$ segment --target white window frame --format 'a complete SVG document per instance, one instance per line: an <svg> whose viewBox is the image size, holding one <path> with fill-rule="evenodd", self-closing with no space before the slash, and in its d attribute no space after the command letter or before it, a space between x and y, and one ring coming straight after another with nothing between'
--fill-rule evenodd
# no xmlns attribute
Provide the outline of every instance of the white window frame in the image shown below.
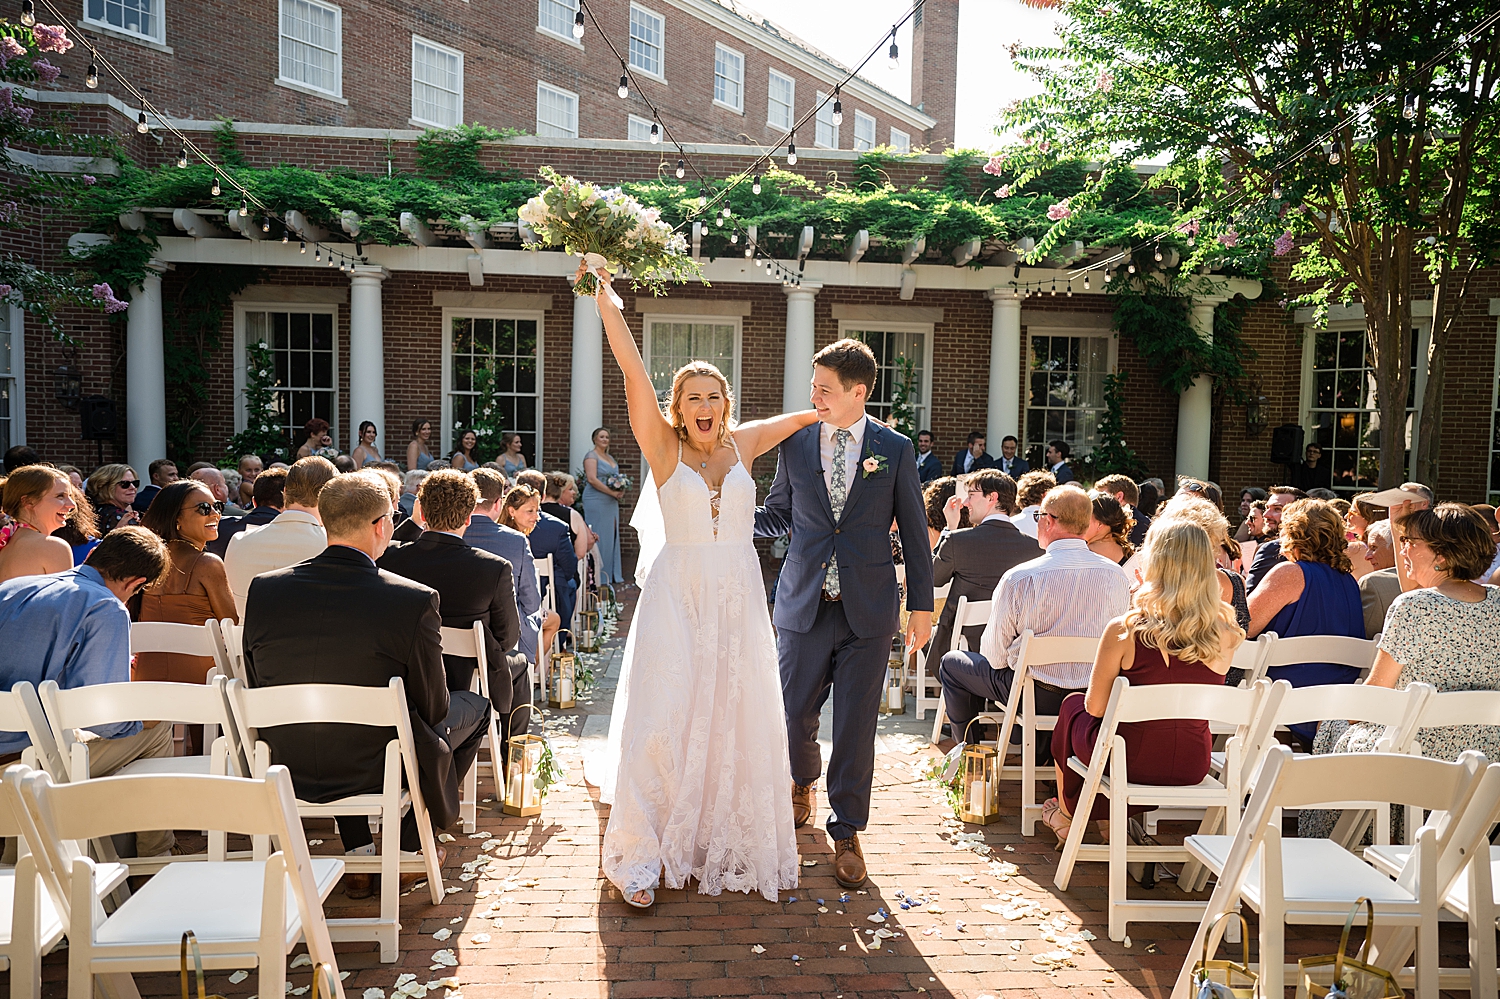
<svg viewBox="0 0 1500 999"><path fill-rule="evenodd" d="M312 6L334 13L337 48L333 53L335 61L335 89L329 90L304 81L287 77L282 71L285 55L285 45L288 37L281 29L285 0L278 0L278 74L276 82L280 85L314 95L342 99L342 10L339 6L318 0L298 0ZM300 44L315 47L299 39L292 39Z"/></svg>
<svg viewBox="0 0 1500 999"><path fill-rule="evenodd" d="M853 147L854 151L867 151L874 148L877 143L877 122L875 118L858 110L854 110ZM863 123L868 123L868 138L862 138L861 133L861 127Z"/></svg>
<svg viewBox="0 0 1500 999"><path fill-rule="evenodd" d="M1031 408L1030 403L1031 359L1033 355L1033 341L1036 336L1057 337L1108 338L1107 374L1117 374L1119 370L1118 354L1119 336L1117 332L1102 327L1064 327L1038 326L1028 328L1023 346L1022 365L1021 429L1019 435L1019 453L1024 458L1031 445L1028 424ZM1078 458L1090 453L1082 443L1076 444L1069 442L1073 446L1072 455ZM1038 407L1044 409L1060 409L1066 407ZM1072 407L1080 410L1093 407ZM1101 398L1100 413L1104 410Z"/></svg>
<svg viewBox="0 0 1500 999"><path fill-rule="evenodd" d="M568 18L569 23L564 31L560 33L542 24L541 3L553 2L553 0L538 0L538 19L536 27L536 32L552 39L563 41L580 49L584 48L582 41L573 37L571 33L573 20L572 16ZM576 16L579 7L578 0L555 0L563 4L571 4L571 15Z"/></svg>
<svg viewBox="0 0 1500 999"><path fill-rule="evenodd" d="M893 125L890 129L889 145L894 151L904 154L909 153L911 146L909 133L896 128Z"/></svg>
<svg viewBox="0 0 1500 999"><path fill-rule="evenodd" d="M89 28L98 30L121 38L145 42L165 47L165 10L166 0L151 0L154 8L153 15L157 27L155 32L150 34L134 31L124 27L110 24L107 19L96 19L89 16L88 12L89 4L88 0L83 0L81 24ZM107 0L105 0L107 13Z"/></svg>
<svg viewBox="0 0 1500 999"><path fill-rule="evenodd" d="M411 69L412 113L411 122L438 128L447 128L462 124L464 117L464 53L460 50L446 46L414 33L411 37ZM458 88L457 92L458 104L458 116L456 122L439 122L429 119L417 117L417 88L419 84L416 74L417 52L419 44L451 56L456 56L458 61Z"/></svg>
<svg viewBox="0 0 1500 999"><path fill-rule="evenodd" d="M537 112L536 123L538 136L542 136L541 128L543 124L540 114L542 106L542 94L544 90L569 98L573 101L574 112L573 117L573 131L571 136L545 136L556 138L565 137L578 138L579 97L577 93L556 87L539 80L537 84ZM546 124L550 127L559 127L550 122Z"/></svg>
<svg viewBox="0 0 1500 999"><path fill-rule="evenodd" d="M25 340L24 309L8 302L0 301L0 311L4 311L9 320L11 343L11 367L9 372L0 372L0 380L8 380L11 384L10 446L26 443Z"/></svg>
<svg viewBox="0 0 1500 999"><path fill-rule="evenodd" d="M653 123L651 119L646 118L633 114L629 114L627 125L627 140L649 142L649 130ZM644 133L642 137L637 139L630 134L630 126L638 126L642 129Z"/></svg>
<svg viewBox="0 0 1500 999"><path fill-rule="evenodd" d="M545 384L544 375L545 353L545 312L537 310L503 310L451 307L444 307L442 311L440 436L439 441L444 450L443 458L452 455L451 438L454 427L452 405L453 381L452 376L453 320L458 319L482 319L535 321L537 330L536 374L538 418L533 463L540 467L545 441Z"/></svg>
<svg viewBox="0 0 1500 999"><path fill-rule="evenodd" d="M857 334L865 332L898 333L916 333L924 335L923 346L922 370L919 387L922 401L915 409L914 421L918 429L930 427L933 402L932 397L932 388L935 324L878 320L853 320L845 319L839 321L839 337L859 339Z"/></svg>
<svg viewBox="0 0 1500 999"><path fill-rule="evenodd" d="M244 392L246 387L245 350L247 343L246 312L283 312L333 315L332 332L333 375L330 435L335 442L343 440L338 425L342 396L340 372L347 367L347 358L343 358L340 334L340 308L339 304L268 300L238 300L234 302L233 365L234 397L234 425L236 433L242 432L246 425Z"/></svg>
<svg viewBox="0 0 1500 999"><path fill-rule="evenodd" d="M815 114L814 125L814 147L835 149L840 148L840 126L834 123L832 117L832 100L824 100L829 96L818 90L816 97L818 108ZM832 131L832 144L821 141L822 130L826 128Z"/></svg>
<svg viewBox="0 0 1500 999"><path fill-rule="evenodd" d="M665 17L659 13L640 4L632 2L629 6L629 12L627 26L627 60L631 70L645 75L659 82L665 83ZM634 15L638 12L647 17L656 19L658 26L659 40L656 46L657 66L654 68L635 62L634 36L629 31L629 26L634 22Z"/></svg>
<svg viewBox="0 0 1500 999"><path fill-rule="evenodd" d="M767 123L770 127L784 131L790 130L795 120L796 81L794 77L771 68L768 72L767 115ZM772 118L772 84L775 78L788 83L788 96L789 102L786 106L786 122L778 122Z"/></svg>
<svg viewBox="0 0 1500 999"><path fill-rule="evenodd" d="M714 91L713 104L742 115L744 113L746 64L744 53L716 42L714 64ZM733 79L719 72L720 58L721 52L738 60L739 71L738 79L733 81L738 89L738 103L733 103L722 100L717 96L720 78L728 81Z"/></svg>
<svg viewBox="0 0 1500 999"><path fill-rule="evenodd" d="M642 356L649 372L650 365L652 332L654 324L659 322L692 324L733 325L735 329L734 338L734 376L730 380L735 399L734 419L739 418L744 363L743 342L743 316L658 313L646 313L642 315L643 333Z"/></svg>

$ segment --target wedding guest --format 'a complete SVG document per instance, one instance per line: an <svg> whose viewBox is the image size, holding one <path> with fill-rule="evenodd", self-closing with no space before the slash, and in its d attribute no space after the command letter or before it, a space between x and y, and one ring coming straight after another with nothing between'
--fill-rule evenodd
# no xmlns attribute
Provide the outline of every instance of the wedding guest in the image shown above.
<svg viewBox="0 0 1500 999"><path fill-rule="evenodd" d="M1089 764L1116 678L1126 674L1132 687L1161 684L1198 684L1222 686L1235 650L1245 637L1226 605L1213 597L1214 549L1205 531L1190 522L1164 520L1152 528L1152 556L1146 563L1146 581L1134 596L1129 613L1106 624L1090 675L1086 694L1072 693L1063 700L1052 738L1052 756L1056 763L1058 797L1043 804L1042 818L1061 843L1066 840L1081 796L1084 778L1066 764L1072 755ZM1151 785L1188 786L1198 784L1209 771L1212 739L1207 722L1191 719L1165 719L1119 725L1119 736L1125 741L1131 782ZM1108 814L1108 801L1100 795L1086 819L1105 819ZM1122 828L1109 834L1125 836Z"/></svg>
<svg viewBox="0 0 1500 999"><path fill-rule="evenodd" d="M1160 480L1152 479L1145 479L1137 484L1139 496L1139 501L1136 505L1138 510L1144 513L1147 517L1154 518L1162 496L1161 486L1157 484Z"/></svg>
<svg viewBox="0 0 1500 999"><path fill-rule="evenodd" d="M1022 533L1037 540L1042 501L1049 491L1059 484L1052 474L1046 471L1030 471L1018 479L1016 504L1021 508L1012 521Z"/></svg>
<svg viewBox="0 0 1500 999"><path fill-rule="evenodd" d="M61 469L45 465L29 465L17 469L5 478L0 505L10 522L0 528L0 582L22 576L60 573L73 568L73 552L67 541L53 536L71 521L86 534L93 531L92 510L83 494Z"/></svg>
<svg viewBox="0 0 1500 999"><path fill-rule="evenodd" d="M598 536L592 531L574 505L577 498L577 484L573 476L563 472L553 472L546 475L547 486L541 510L568 525L570 539L580 561L598 540Z"/></svg>
<svg viewBox="0 0 1500 999"><path fill-rule="evenodd" d="M72 485L82 493L84 486L84 479L80 469L75 466L68 464L58 464L56 467L67 475Z"/></svg>
<svg viewBox="0 0 1500 999"><path fill-rule="evenodd" d="M1280 527L1283 511L1292 503L1305 497L1304 492L1296 487L1284 486L1270 486L1264 517L1266 540L1258 546L1253 560L1246 574L1247 591L1253 594L1270 570L1285 561L1281 552Z"/></svg>
<svg viewBox="0 0 1500 999"><path fill-rule="evenodd" d="M920 430L916 438L916 457L919 482L924 486L928 483L942 476L942 470L941 461L933 450L934 438L930 430Z"/></svg>
<svg viewBox="0 0 1500 999"><path fill-rule="evenodd" d="M1029 464L1025 459L1018 456L1019 443L1015 435L1007 435L1002 439L1001 448L1001 456L995 467L1017 481L1031 469Z"/></svg>
<svg viewBox="0 0 1500 999"><path fill-rule="evenodd" d="M948 503L955 496L958 479L952 476L943 476L928 483L923 490L923 502L927 518L930 547L935 551L942 533L946 528L946 518L945 511ZM968 520L968 509L960 502L958 528L967 528L973 526Z"/></svg>
<svg viewBox="0 0 1500 999"><path fill-rule="evenodd" d="M358 427L358 443L350 455L356 470L362 470L367 463L383 461L383 457L376 446L378 432L375 424L371 421L366 420L361 422Z"/></svg>
<svg viewBox="0 0 1500 999"><path fill-rule="evenodd" d="M509 479L513 479L522 471L529 467L522 450L523 440L519 433L512 431L502 436L504 450L498 459L501 472Z"/></svg>
<svg viewBox="0 0 1500 999"><path fill-rule="evenodd" d="M1125 508L1125 512L1134 520L1128 536L1128 542L1138 550L1143 543L1152 518L1139 510L1139 489L1135 482L1125 475L1113 474L1102 477L1096 481L1094 488L1110 495Z"/></svg>
<svg viewBox="0 0 1500 999"><path fill-rule="evenodd" d="M994 466L994 459L987 453L985 433L979 430L969 432L966 448L955 455L950 474L955 477Z"/></svg>
<svg viewBox="0 0 1500 999"><path fill-rule="evenodd" d="M1091 503L1091 516L1084 538L1091 551L1123 567L1136 551L1128 538L1135 523L1124 505L1111 494L1095 490L1088 493Z"/></svg>
<svg viewBox="0 0 1500 999"><path fill-rule="evenodd" d="M280 514L284 505L284 491L287 468L272 468L260 473L256 478L252 494L252 508L243 516L220 519L218 537L208 543L206 550L222 559L226 556L231 539L243 531L268 524Z"/></svg>
<svg viewBox="0 0 1500 999"><path fill-rule="evenodd" d="M221 511L233 516L243 516L246 511L229 501L230 490L222 471L210 465L205 465L189 473L189 479L203 484L211 492L213 501L224 504Z"/></svg>
<svg viewBox="0 0 1500 999"><path fill-rule="evenodd" d="M1071 452L1071 446L1068 442L1061 440L1053 440L1047 446L1045 460L1051 473L1059 485L1075 481L1075 476L1068 462Z"/></svg>
<svg viewBox="0 0 1500 999"><path fill-rule="evenodd" d="M1388 517L1388 508L1376 506L1368 502L1368 496L1373 494L1358 494L1350 500L1339 499L1333 502L1341 508L1345 524L1345 533L1354 577L1358 580L1371 571L1370 563L1366 556L1367 550L1366 533L1370 524Z"/></svg>
<svg viewBox="0 0 1500 999"><path fill-rule="evenodd" d="M1086 493L1071 487L1053 487L1042 500L1037 539L1045 554L1005 571L994 591L992 613L981 640L980 652L950 652L943 657L939 672L953 739L964 740L966 728L988 699L1004 704L1009 696L1020 651L1020 635L1028 629L1038 636L1098 636L1109 621L1128 610L1130 598L1128 579L1120 567L1091 553L1083 539L1090 517L1090 501ZM1036 711L1043 715L1055 715L1067 693L1086 688L1091 667L1090 662L1043 664L1030 670L1036 693ZM1050 746L1043 739L1037 746L1037 763L1051 762ZM1020 732L1014 732L1013 741L1019 742Z"/></svg>
<svg viewBox="0 0 1500 999"><path fill-rule="evenodd" d="M1322 462L1323 452L1322 446L1314 442L1306 444L1303 463L1291 467L1290 483L1305 491L1317 488L1329 488L1332 482L1332 469L1329 463Z"/></svg>
<svg viewBox="0 0 1500 999"><path fill-rule="evenodd" d="M3 457L3 465L4 473L8 474L16 469L30 465L41 463L42 459L40 454L29 446L19 444L11 447L6 450Z"/></svg>
<svg viewBox="0 0 1500 999"><path fill-rule="evenodd" d="M430 473L424 470L413 470L405 473L403 477L403 490L398 511L398 522L412 517L417 494L421 483Z"/></svg>
<svg viewBox="0 0 1500 999"><path fill-rule="evenodd" d="M545 476L533 469L521 473L521 481L507 492L501 502L498 522L527 536L534 559L552 557L556 590L554 603L564 628L572 621L578 583L578 561L573 547L568 538L566 524L540 511L542 494L536 487L539 478L545 486ZM542 591L545 598L546 585Z"/></svg>
<svg viewBox="0 0 1500 999"><path fill-rule="evenodd" d="M1235 540L1242 544L1250 540L1258 540L1251 537L1250 519L1252 507L1257 502L1264 503L1268 496L1267 491L1259 487L1252 486L1243 488L1240 495L1240 513L1241 521L1234 535Z"/></svg>
<svg viewBox="0 0 1500 999"><path fill-rule="evenodd" d="M451 467L462 472L470 472L479 467L475 452L478 441L476 432L471 429L466 431L460 436L459 447L452 453L450 461Z"/></svg>
<svg viewBox="0 0 1500 999"><path fill-rule="evenodd" d="M1227 519L1214 505L1205 499L1188 494L1179 494L1158 511L1157 521L1182 520L1195 524L1209 536L1218 570L1218 586L1221 599L1233 609L1237 625L1243 630L1248 629L1251 621L1245 585L1242 576L1231 568L1229 556L1225 546L1230 543ZM1149 557L1149 550L1140 553L1142 562Z"/></svg>
<svg viewBox="0 0 1500 999"><path fill-rule="evenodd" d="M327 420L315 417L308 420L303 427L304 442L297 451L295 456L299 459L313 455L333 445L329 435L330 425Z"/></svg>
<svg viewBox="0 0 1500 999"><path fill-rule="evenodd" d="M253 489L255 480L262 471L264 467L262 459L255 455L245 455L240 457L236 467L241 479L240 488L234 498L237 504L248 510L253 503L254 495Z"/></svg>
<svg viewBox="0 0 1500 999"><path fill-rule="evenodd" d="M325 458L316 456L300 459L288 470L284 490L285 508L269 524L237 534L231 541L225 559L227 576L239 618L243 618L252 580L262 573L303 562L322 552L327 545L327 536L321 524L317 503L322 489L339 475L334 465Z"/></svg>
<svg viewBox="0 0 1500 999"><path fill-rule="evenodd" d="M127 526L138 523L140 518L139 512L132 505L142 482L130 466L122 464L104 464L95 469L86 482L87 496L93 506L97 527L102 536L118 527Z"/></svg>
<svg viewBox="0 0 1500 999"><path fill-rule="evenodd" d="M1006 513L1014 507L1016 483L1009 476L990 469L974 473L961 481L962 494L955 494L944 507L945 526L934 549L934 586L952 585L933 634L933 648L944 654L952 648L952 631L959 597L966 597L972 601L988 601L1006 570L1043 555L1041 547L1014 527ZM983 627L972 627L964 632L971 649L979 648ZM960 514L966 511L973 528L960 528Z"/></svg>
<svg viewBox="0 0 1500 999"><path fill-rule="evenodd" d="M244 657L251 687L309 683L349 684L385 688L397 675L403 679L416 745L418 781L434 827L441 829L457 819L458 781L475 761L491 708L482 698L465 690L449 692L441 652L439 597L434 590L376 567L390 540L392 507L386 482L377 475L359 473L330 477L316 497L318 517L327 527L327 549L305 562L259 575L250 587L245 614ZM321 803L357 794L378 793L383 785L390 729L314 723L264 728L260 737L271 746L271 763L288 765L298 799ZM340 816L335 820L346 853L372 855L376 852L366 816ZM400 845L405 852L422 849L414 812L409 809L399 827ZM345 894L356 899L373 893L373 875L344 875ZM414 885L424 874L402 875L403 887ZM439 844L436 859L441 866L447 851ZM288 478L289 499L297 484Z"/></svg>
<svg viewBox="0 0 1500 999"><path fill-rule="evenodd" d="M65 690L98 684L130 681L130 620L125 605L141 588L160 579L169 570L165 543L145 528L128 526L112 531L94 551L89 564L55 574L21 577L0 584L0 689L8 690L23 680L37 686L51 679ZM173 756L172 724L132 721L95 727L88 731L90 777L108 776L137 759ZM142 857L171 854L175 838L170 830L136 833L136 854ZM0 732L0 766L14 763L30 743L25 733Z"/></svg>
<svg viewBox="0 0 1500 999"><path fill-rule="evenodd" d="M583 493L584 516L587 524L599 535L600 583L615 585L625 582L620 552L619 519L619 501L624 495L624 490L611 487L607 481L619 475L619 468L609 453L611 438L608 430L602 427L595 430L592 436L594 447L585 457L583 464L586 480Z"/></svg>
<svg viewBox="0 0 1500 999"><path fill-rule="evenodd" d="M406 457L406 466L409 471L418 470L428 470L435 457L429 452L431 432L431 422L423 419L412 420L411 429L412 438L407 446Z"/></svg>
<svg viewBox="0 0 1500 999"><path fill-rule="evenodd" d="M1212 503L1222 512L1224 511L1222 491L1216 483L1202 480L1187 476L1183 476L1179 478L1178 494L1186 493L1200 497Z"/></svg>
<svg viewBox="0 0 1500 999"><path fill-rule="evenodd" d="M235 516L241 516L248 512L249 508L248 501L244 506L239 502L240 488L243 484L243 480L237 469L222 469L220 472L226 487L228 498L224 501L226 515ZM229 511L239 511L233 513Z"/></svg>
<svg viewBox="0 0 1500 999"><path fill-rule="evenodd" d="M148 466L148 482L139 488L131 505L140 513L144 513L149 507L156 494L162 488L179 478L178 468L171 459L159 458L150 462Z"/></svg>
<svg viewBox="0 0 1500 999"><path fill-rule="evenodd" d="M1358 580L1365 625L1365 638L1372 639L1382 632L1390 606L1401 593L1401 584L1396 568L1396 553L1393 538L1393 525L1387 518L1370 524L1366 530L1366 549L1363 555L1372 570Z"/></svg>

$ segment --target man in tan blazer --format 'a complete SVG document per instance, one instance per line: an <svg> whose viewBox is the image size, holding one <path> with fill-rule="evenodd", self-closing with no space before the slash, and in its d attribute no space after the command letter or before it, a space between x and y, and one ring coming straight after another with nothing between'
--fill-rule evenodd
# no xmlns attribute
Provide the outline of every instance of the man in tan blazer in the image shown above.
<svg viewBox="0 0 1500 999"><path fill-rule="evenodd" d="M287 473L284 490L285 509L268 524L239 533L232 538L224 560L230 588L242 622L251 581L260 574L300 563L321 553L327 546L327 537L320 520L317 507L318 497L325 484L338 475L336 467L324 457L312 456L297 460Z"/></svg>

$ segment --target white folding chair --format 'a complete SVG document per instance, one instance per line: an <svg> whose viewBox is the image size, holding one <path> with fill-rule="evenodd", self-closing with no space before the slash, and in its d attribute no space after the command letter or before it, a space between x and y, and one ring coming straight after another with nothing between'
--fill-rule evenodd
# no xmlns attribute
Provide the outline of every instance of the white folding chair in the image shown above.
<svg viewBox="0 0 1500 999"><path fill-rule="evenodd" d="M131 626L131 655L156 652L185 654L213 659L213 665L204 672L209 679L216 674L234 676L220 619L207 618L202 626L163 622L133 622ZM211 746L218 733L218 724L205 725L203 746Z"/></svg>
<svg viewBox="0 0 1500 999"><path fill-rule="evenodd" d="M1369 960L1386 968L1416 952L1415 978L1417 999L1438 999L1438 909L1484 844L1500 803L1500 770L1473 751L1453 763L1400 754L1366 753L1295 757L1286 746L1276 746L1266 755L1238 833L1233 836L1189 836L1184 843L1189 853L1219 877L1188 953L1199 954L1217 917L1243 901L1259 914L1260 995L1282 996L1286 975L1284 929L1286 923L1338 926L1359 898L1372 899L1378 917ZM1396 880L1387 877L1330 839L1282 839L1282 809L1313 807L1357 808L1379 797L1432 810ZM1172 999L1188 999L1195 991L1189 958L1177 978Z"/></svg>
<svg viewBox="0 0 1500 999"><path fill-rule="evenodd" d="M0 731L25 733L31 743L22 752L20 762L30 767L44 769L57 780L64 781L68 779L68 767L63 754L59 749L35 688L29 682L19 681L8 691L0 691Z"/></svg>
<svg viewBox="0 0 1500 999"><path fill-rule="evenodd" d="M243 625L236 624L232 619L225 618L219 622L219 631L223 644L228 676L239 679L244 683L248 683L244 662L243 643Z"/></svg>
<svg viewBox="0 0 1500 999"><path fill-rule="evenodd" d="M1267 675L1271 668L1306 663L1329 663L1353 667L1362 670L1362 677L1373 664L1379 645L1379 636L1369 640L1344 636L1315 635L1287 638L1281 638L1273 632L1266 632L1257 640L1265 643L1261 661L1257 664L1255 675L1246 678L1251 683Z"/></svg>
<svg viewBox="0 0 1500 999"><path fill-rule="evenodd" d="M1382 741L1387 751L1425 755L1422 739L1422 730L1459 725L1477 725L1500 726L1500 690L1468 690L1441 692L1431 689L1415 707L1415 715L1394 730L1388 729ZM1412 831L1420 825L1421 815L1414 809L1408 809L1405 826L1408 840ZM1426 686L1414 683L1411 687Z"/></svg>
<svg viewBox="0 0 1500 999"><path fill-rule="evenodd" d="M917 652L918 667L916 678L916 720L923 720L927 709L941 710L943 703L942 691L938 673L938 667L942 657L949 649L939 649L934 641L929 643L926 653ZM934 588L935 608L942 606L941 601L945 601L949 594L952 582ZM934 613L935 620L940 614ZM929 692L936 690L935 694Z"/></svg>
<svg viewBox="0 0 1500 999"><path fill-rule="evenodd" d="M286 955L305 937L313 962L330 965L333 995L343 998L336 960L321 904L343 873L342 857L311 858L296 811L289 774L284 767L271 768L262 780L200 775L137 775L55 785L46 774L17 767L5 772L12 807L23 806L33 820L26 830L33 853L47 858L43 879L53 879L56 896L67 900L69 999L93 999L96 976L106 995L135 996L131 973L141 971L178 971L181 934L192 929L199 941L206 969L258 968L260 994L280 997L286 990ZM79 842L161 827L207 828L278 842L278 852L262 851L252 861L227 861L221 852L205 863L170 863L108 916L99 901L98 866L78 849Z"/></svg>
<svg viewBox="0 0 1500 999"><path fill-rule="evenodd" d="M1261 681L1252 690L1202 684L1169 684L1131 687L1127 675L1115 680L1090 763L1086 766L1074 755L1065 764L1085 779L1054 880L1059 890L1067 891L1075 864L1082 861L1108 862L1108 922L1110 939L1123 940L1132 921L1190 922L1199 920L1205 905L1195 901L1131 901L1127 893L1129 862L1189 861L1186 849L1176 846L1137 846L1129 843L1128 808L1133 805L1205 810L1199 833L1215 832L1222 820L1231 834L1236 831L1243 794L1242 741L1255 745L1264 735L1251 729L1257 718L1269 727L1269 712L1257 710L1265 699L1280 697L1286 690ZM1118 725L1165 719L1194 719L1236 727L1236 734L1228 739L1222 781L1206 775L1198 784L1183 786L1144 784L1130 781L1125 739L1118 732ZM1083 845L1095 798L1101 793L1109 798L1109 842L1105 845Z"/></svg>
<svg viewBox="0 0 1500 999"><path fill-rule="evenodd" d="M542 601L543 610L552 613L558 613L555 580L554 557L550 555L540 558L533 558L538 578L538 586L544 590ZM532 687L539 690L542 697L546 696L547 671L545 667L547 655L551 652L552 648L542 648L539 644L531 680ZM554 636L554 645L558 639Z"/></svg>
<svg viewBox="0 0 1500 999"><path fill-rule="evenodd" d="M1259 638L1242 642L1236 649L1231 661L1231 667L1243 670L1245 674L1238 685L1247 690L1258 680L1264 676L1264 670L1260 667L1267 648L1269 635L1263 634Z"/></svg>
<svg viewBox="0 0 1500 999"><path fill-rule="evenodd" d="M489 763L482 763L478 755L462 781L460 814L464 833L473 833L477 825L477 775L481 766L488 766L498 799L503 781L504 764L496 717L490 710L487 732L481 745L481 752L487 747L489 752ZM477 621L468 629L442 627L440 637L443 654L476 659L477 667L470 689L484 698L486 705L490 704L490 690L483 624Z"/></svg>
<svg viewBox="0 0 1500 999"><path fill-rule="evenodd" d="M398 737L387 742L382 789L379 793L358 794L320 804L296 800L297 811L304 819L360 815L379 818L383 831L381 853L371 856L344 856L346 871L381 875L380 917L329 920L329 932L335 940L374 940L379 944L382 963L397 961L399 878L400 873L426 873L432 904L442 902L444 891L435 838L422 793L409 712L401 677L393 677L387 687L320 684L303 684L250 688L233 679L227 688L234 721L245 746L252 748L252 774L258 777L268 772L270 749L257 735L260 728L313 723L359 725L395 729ZM399 841L400 817L407 807L411 807L422 846L420 855L402 853Z"/></svg>
<svg viewBox="0 0 1500 999"><path fill-rule="evenodd" d="M986 626L991 615L992 601L972 601L967 597L960 596L955 609L955 616L948 649L940 651L933 649L928 658L935 654L940 663L943 655L951 651L972 651L963 632L965 628ZM939 694L936 700L936 710L933 730L930 740L934 745L940 741L942 727L946 719L945 707L939 682ZM998 718L990 713L982 713L975 719L982 724L998 724ZM963 733L953 733L956 740L963 741L965 737ZM938 678L938 670L934 669L932 673L934 678Z"/></svg>

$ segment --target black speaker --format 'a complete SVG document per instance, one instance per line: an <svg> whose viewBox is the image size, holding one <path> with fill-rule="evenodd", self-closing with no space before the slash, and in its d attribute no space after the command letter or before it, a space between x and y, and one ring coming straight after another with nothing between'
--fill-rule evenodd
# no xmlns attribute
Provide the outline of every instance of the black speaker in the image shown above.
<svg viewBox="0 0 1500 999"><path fill-rule="evenodd" d="M1304 433L1303 428L1296 424L1284 424L1275 428L1273 432L1271 454L1270 460L1273 464L1294 465L1302 462Z"/></svg>
<svg viewBox="0 0 1500 999"><path fill-rule="evenodd" d="M116 436L118 428L118 416L115 402L111 399L101 396L86 396L81 399L79 405L82 440L110 440Z"/></svg>

